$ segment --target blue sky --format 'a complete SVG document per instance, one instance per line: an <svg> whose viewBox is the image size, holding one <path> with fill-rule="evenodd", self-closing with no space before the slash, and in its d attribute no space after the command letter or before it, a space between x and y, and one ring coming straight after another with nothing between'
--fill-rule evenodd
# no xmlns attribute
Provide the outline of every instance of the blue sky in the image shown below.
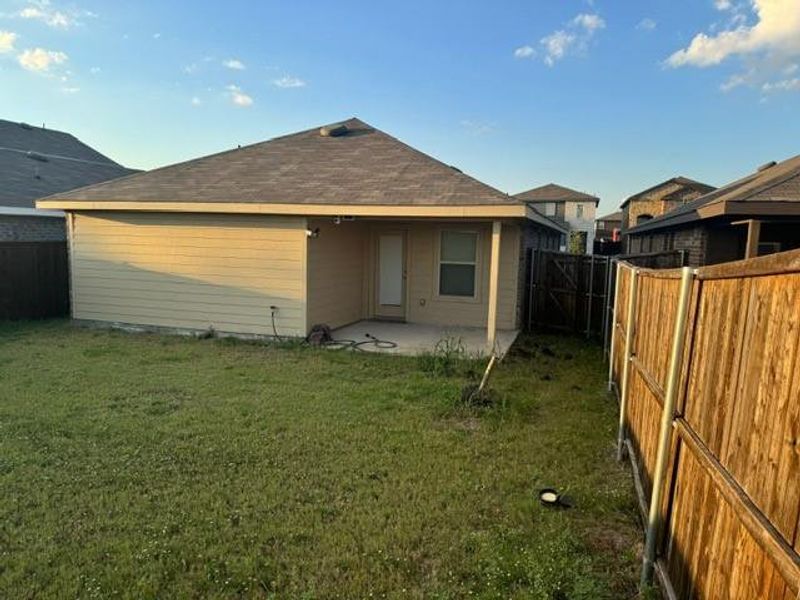
<svg viewBox="0 0 800 600"><path fill-rule="evenodd" d="M800 0L542 1L468 2L401 1L275 2L130 2L0 0L0 117L67 130L127 166L150 168L355 116L505 191L516 192L552 181L601 196L601 211L612 211L627 196L678 173L714 184L724 183L767 161L800 154Z"/></svg>

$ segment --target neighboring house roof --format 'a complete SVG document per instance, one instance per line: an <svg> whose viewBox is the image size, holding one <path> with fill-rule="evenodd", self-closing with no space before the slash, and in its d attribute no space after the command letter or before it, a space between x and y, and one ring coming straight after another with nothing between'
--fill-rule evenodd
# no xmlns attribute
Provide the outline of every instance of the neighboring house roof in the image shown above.
<svg viewBox="0 0 800 600"><path fill-rule="evenodd" d="M779 163L768 163L755 172L700 197L670 212L632 228L628 232L632 234L641 233L723 215L747 215L751 216L800 215L800 154Z"/></svg>
<svg viewBox="0 0 800 600"><path fill-rule="evenodd" d="M617 211L597 218L596 221L622 221L623 215L621 211Z"/></svg>
<svg viewBox="0 0 800 600"><path fill-rule="evenodd" d="M551 183L513 195L517 200L527 202L555 202L578 201L592 201L597 205L599 198L585 193L556 184Z"/></svg>
<svg viewBox="0 0 800 600"><path fill-rule="evenodd" d="M312 129L227 151L53 196L61 201L216 203L331 205L425 205L430 206L463 205L517 205L517 201L504 193L471 177L452 167L421 152L356 118L352 118L344 123ZM347 126L341 135L335 135L340 125ZM323 128L334 135L322 135Z"/></svg>
<svg viewBox="0 0 800 600"><path fill-rule="evenodd" d="M679 194L679 192L687 188L697 191L703 194L713 191L714 187L683 176L677 176L650 187L629 197L622 203L620 208L623 208L631 202L639 199L647 195L652 193L660 188L676 185L680 185L682 189L677 192L670 193L661 199L667 200Z"/></svg>
<svg viewBox="0 0 800 600"><path fill-rule="evenodd" d="M0 119L0 206L21 209L32 209L37 198L137 172L123 167L85 144L70 134Z"/></svg>

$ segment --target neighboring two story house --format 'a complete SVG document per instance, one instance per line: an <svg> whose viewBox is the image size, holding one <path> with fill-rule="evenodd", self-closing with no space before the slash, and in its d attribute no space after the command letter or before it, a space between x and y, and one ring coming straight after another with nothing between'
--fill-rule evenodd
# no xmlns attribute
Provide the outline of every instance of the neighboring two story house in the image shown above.
<svg viewBox="0 0 800 600"><path fill-rule="evenodd" d="M621 206L622 216L621 232L623 237L623 251L630 252L626 236L627 230L676 209L697 198L715 189L714 187L682 176L676 176L644 190L627 198Z"/></svg>
<svg viewBox="0 0 800 600"><path fill-rule="evenodd" d="M591 253L593 247L596 209L600 199L595 196L552 183L516 194L515 198L530 205L542 214L563 224L569 229L570 235L566 249L583 253Z"/></svg>

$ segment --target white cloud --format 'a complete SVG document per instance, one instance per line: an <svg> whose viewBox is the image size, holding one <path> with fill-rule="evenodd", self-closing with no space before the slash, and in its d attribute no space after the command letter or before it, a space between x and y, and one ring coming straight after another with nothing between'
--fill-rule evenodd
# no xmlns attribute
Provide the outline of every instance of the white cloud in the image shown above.
<svg viewBox="0 0 800 600"><path fill-rule="evenodd" d="M275 86L281 88L301 88L306 86L306 82L303 80L296 77L290 76L285 76L278 79L273 80L272 83Z"/></svg>
<svg viewBox="0 0 800 600"><path fill-rule="evenodd" d="M733 13L725 25L710 28L709 33L698 33L686 47L675 52L665 60L665 65L674 68L689 66L704 68L714 67L728 60L739 59L745 68L742 72L734 74L719 86L724 93L741 86L758 87L764 92L793 90L793 80L787 78L800 55L800 0L751 0L749 5L720 2L716 3L717 8Z"/></svg>
<svg viewBox="0 0 800 600"><path fill-rule="evenodd" d="M52 66L58 65L62 64L68 60L68 56L64 52L47 50L40 48L24 50L17 58L20 65L27 70L37 72L48 72Z"/></svg>
<svg viewBox="0 0 800 600"><path fill-rule="evenodd" d="M761 88L762 92L767 93L781 92L800 91L800 78L793 78L764 83Z"/></svg>
<svg viewBox="0 0 800 600"><path fill-rule="evenodd" d="M90 73L94 75L98 74L101 72L101 68L96 66L90 68Z"/></svg>
<svg viewBox="0 0 800 600"><path fill-rule="evenodd" d="M724 11L728 10L732 8L732 4L731 0L715 0L714 3L715 8L719 11Z"/></svg>
<svg viewBox="0 0 800 600"><path fill-rule="evenodd" d="M245 68L244 63L237 59L230 59L223 61L223 65L227 68L234 70L244 70Z"/></svg>
<svg viewBox="0 0 800 600"><path fill-rule="evenodd" d="M545 64L552 67L569 54L578 54L586 52L590 42L596 33L606 27L606 21L597 14L581 13L568 22L564 28L556 30L540 39L539 43L543 49L543 55L542 59ZM536 55L532 46L523 46L516 49L514 55L518 58L528 58Z"/></svg>
<svg viewBox="0 0 800 600"><path fill-rule="evenodd" d="M655 29L657 25L656 21L650 18L643 18L636 26L637 31L638 30L651 31Z"/></svg>
<svg viewBox="0 0 800 600"><path fill-rule="evenodd" d="M192 106L199 106L203 103L202 102L200 98L196 96L195 96L191 98L190 102Z"/></svg>
<svg viewBox="0 0 800 600"><path fill-rule="evenodd" d="M0 30L0 54L12 52L14 49L14 44L17 38L17 34L13 32Z"/></svg>
<svg viewBox="0 0 800 600"><path fill-rule="evenodd" d="M232 84L227 86L227 89L229 93L229 97L234 105L241 107L248 107L252 105L254 101L253 101L252 97L243 92L238 86Z"/></svg>
<svg viewBox="0 0 800 600"><path fill-rule="evenodd" d="M755 13L757 22L751 26L741 24L733 28L723 30L713 35L702 33L697 34L687 47L674 52L666 61L670 67L690 66L705 67L718 65L731 56L747 56L768 54L774 56L793 56L800 55L800 0L752 0L751 10Z"/></svg>
<svg viewBox="0 0 800 600"><path fill-rule="evenodd" d="M535 49L529 45L525 45L518 48L514 50L514 57L518 59L522 59L531 58L535 57L536 53Z"/></svg>
<svg viewBox="0 0 800 600"><path fill-rule="evenodd" d="M163 35L159 32L157 32L152 35L153 39L160 39L162 36Z"/></svg>
<svg viewBox="0 0 800 600"><path fill-rule="evenodd" d="M605 28L606 24L603 18L596 14L588 14L584 13L577 16L572 20L574 25L582 27L589 32Z"/></svg>
<svg viewBox="0 0 800 600"><path fill-rule="evenodd" d="M75 94L79 92L81 88L77 87L72 87L66 86L61 88L61 92L68 94Z"/></svg>
<svg viewBox="0 0 800 600"><path fill-rule="evenodd" d="M76 24L77 22L74 14L69 14L52 8L48 0L42 0L33 2L28 6L19 11L18 16L24 19L37 20L53 28L67 29Z"/></svg>
<svg viewBox="0 0 800 600"><path fill-rule="evenodd" d="M543 60L549 66L553 66L559 60L561 60L575 43L577 38L574 34L569 33L563 30L558 30L540 40L545 49L546 55Z"/></svg>
<svg viewBox="0 0 800 600"><path fill-rule="evenodd" d="M468 133L475 135L484 135L492 132L496 129L493 125L485 122L466 119L460 122L460 124Z"/></svg>

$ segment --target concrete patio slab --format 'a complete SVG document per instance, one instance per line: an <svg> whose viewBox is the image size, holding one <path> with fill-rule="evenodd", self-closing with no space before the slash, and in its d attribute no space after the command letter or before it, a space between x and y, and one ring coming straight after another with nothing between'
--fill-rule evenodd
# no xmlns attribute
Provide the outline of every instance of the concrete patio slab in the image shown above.
<svg viewBox="0 0 800 600"><path fill-rule="evenodd" d="M383 348L373 344L364 344L359 347L366 351L405 355L417 355L434 350L437 342L448 337L460 339L467 354L471 356L488 356L491 350L486 343L486 328L455 327L370 320L365 320L334 330L333 335L334 339L340 340L344 339L358 342L369 340L368 335L387 341L394 342L397 347ZM504 356L518 335L519 330L497 330L496 345L499 356Z"/></svg>

